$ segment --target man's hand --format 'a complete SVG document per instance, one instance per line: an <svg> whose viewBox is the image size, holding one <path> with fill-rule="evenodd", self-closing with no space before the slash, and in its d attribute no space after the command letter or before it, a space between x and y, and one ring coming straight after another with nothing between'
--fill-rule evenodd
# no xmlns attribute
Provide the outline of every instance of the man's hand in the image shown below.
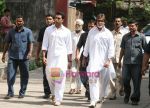
<svg viewBox="0 0 150 108"><path fill-rule="evenodd" d="M1 60L2 60L3 63L5 63L5 58L6 60L5 55L3 55Z"/></svg>
<svg viewBox="0 0 150 108"><path fill-rule="evenodd" d="M105 68L108 68L111 62L110 58L109 61L108 59L104 65Z"/></svg>
<svg viewBox="0 0 150 108"><path fill-rule="evenodd" d="M72 65L72 61L68 61L68 69L71 69Z"/></svg>
<svg viewBox="0 0 150 108"><path fill-rule="evenodd" d="M80 56L76 56L75 59L76 63L79 63L80 59Z"/></svg>
<svg viewBox="0 0 150 108"><path fill-rule="evenodd" d="M44 64L46 65L47 63L47 58L46 57L42 57L44 58L42 59Z"/></svg>
<svg viewBox="0 0 150 108"><path fill-rule="evenodd" d="M30 59L32 55L33 54L29 53L28 52L27 59Z"/></svg>

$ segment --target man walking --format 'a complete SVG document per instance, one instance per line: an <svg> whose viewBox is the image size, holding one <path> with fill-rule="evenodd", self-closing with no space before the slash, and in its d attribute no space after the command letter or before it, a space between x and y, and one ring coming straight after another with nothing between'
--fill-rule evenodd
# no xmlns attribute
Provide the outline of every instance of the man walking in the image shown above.
<svg viewBox="0 0 150 108"><path fill-rule="evenodd" d="M83 54L84 55L83 64L84 65L86 65L86 58L89 54L89 62L87 68L87 72L88 72L92 73L89 76L89 81L90 95L91 101L90 108L94 108L96 105L97 101L102 100L102 99L105 95L107 86L109 85L110 75L111 70L113 66L111 59L113 58L114 54L114 41L112 33L106 28L105 27L105 15L103 14L98 14L96 20L96 27L94 27L89 31Z"/></svg>
<svg viewBox="0 0 150 108"><path fill-rule="evenodd" d="M120 46L123 35L124 35L130 31L125 30L127 29L122 28L122 23L121 18L117 17L116 19L115 17L114 26L114 30L112 32L114 38L115 54L113 61L113 63L115 70L116 74L116 78L114 79L111 78L110 83L111 90L111 94L109 98L109 99L113 100L116 99L116 94L118 88L119 90L120 97L121 96L125 95L124 94L123 86L122 75L121 70L122 72L122 68L119 68L118 66L119 60L120 48L121 50ZM118 85L118 86L116 85L117 83Z"/></svg>
<svg viewBox="0 0 150 108"><path fill-rule="evenodd" d="M33 40L32 31L24 26L24 21L22 16L18 16L16 19L16 27L10 30L7 35L6 38L3 55L2 58L2 62L5 62L5 57L7 49L8 51L8 68L7 77L8 89L8 93L5 99L9 99L14 96L14 93L13 86L15 82L16 72L17 72L17 68L19 65L21 82L20 86L21 88L19 92L19 97L17 98L24 98L28 82L29 74L29 60L31 56L32 52Z"/></svg>
<svg viewBox="0 0 150 108"><path fill-rule="evenodd" d="M46 25L42 28L41 27L39 34L37 42L38 41L36 56L36 59L37 65L40 59L40 53L42 45L42 43L44 35L45 29L50 26L54 23L54 20L52 15L49 14L45 16L45 21ZM43 98L46 99L50 97L50 92L51 94L48 82L46 76L45 68L45 64L43 62L43 80L44 94Z"/></svg>
<svg viewBox="0 0 150 108"><path fill-rule="evenodd" d="M119 67L121 67L121 61L124 56L122 71L122 73L124 88L125 95L124 99L124 103L128 103L129 101L130 96L131 92L130 80L132 79L133 83L134 91L133 89L133 94L131 96L132 105L138 105L138 103L140 100L140 94L141 76L142 61L143 55L143 50L146 44L146 40L144 35L138 32L138 23L136 21L132 20L133 21L129 22L129 28L130 32L128 34L124 35L121 44L121 48L119 60Z"/></svg>
<svg viewBox="0 0 150 108"><path fill-rule="evenodd" d="M46 28L44 35L42 46L43 56L43 62L46 66L46 73L49 84L53 98L52 103L56 106L60 105L63 98L63 96L65 85L66 76L67 64L69 69L70 69L72 64L72 41L71 34L70 30L63 26L64 16L64 14L60 12L57 12L55 16L55 24L51 26ZM47 51L47 58L45 57L46 53ZM55 96L55 100L54 98Z"/></svg>

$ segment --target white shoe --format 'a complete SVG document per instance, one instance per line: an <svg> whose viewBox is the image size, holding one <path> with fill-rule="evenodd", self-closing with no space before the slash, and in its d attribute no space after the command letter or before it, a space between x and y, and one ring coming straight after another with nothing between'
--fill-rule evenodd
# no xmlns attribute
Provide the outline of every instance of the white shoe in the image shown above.
<svg viewBox="0 0 150 108"><path fill-rule="evenodd" d="M59 101L55 102L55 104L53 105L57 106L61 105L61 102L57 102Z"/></svg>
<svg viewBox="0 0 150 108"><path fill-rule="evenodd" d="M95 108L96 106L96 102L92 101L89 106L89 108Z"/></svg>

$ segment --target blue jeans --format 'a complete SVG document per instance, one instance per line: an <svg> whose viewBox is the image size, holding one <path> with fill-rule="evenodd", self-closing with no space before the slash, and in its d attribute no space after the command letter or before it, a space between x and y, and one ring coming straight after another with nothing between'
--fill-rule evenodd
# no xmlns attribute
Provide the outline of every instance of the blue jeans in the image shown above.
<svg viewBox="0 0 150 108"><path fill-rule="evenodd" d="M15 82L17 70L17 69L19 65L20 75L20 85L21 83L20 88L21 86L19 93L19 95L24 95L27 87L29 76L29 60L25 60L11 59L9 57L8 64L7 78L8 90L8 94L14 95L14 91L13 86Z"/></svg>
<svg viewBox="0 0 150 108"><path fill-rule="evenodd" d="M142 65L140 64L123 64L122 73L124 87L125 97L129 98L130 96L131 91L130 80L132 79L133 83L134 91L133 89L133 94L131 96L131 101L138 101L136 102L140 101L140 94L141 78L141 69Z"/></svg>

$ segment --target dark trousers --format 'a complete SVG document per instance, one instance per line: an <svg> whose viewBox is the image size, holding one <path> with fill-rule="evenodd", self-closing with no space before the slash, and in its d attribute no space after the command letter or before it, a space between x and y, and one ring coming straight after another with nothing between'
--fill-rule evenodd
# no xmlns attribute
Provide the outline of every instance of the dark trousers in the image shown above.
<svg viewBox="0 0 150 108"><path fill-rule="evenodd" d="M48 81L46 75L45 67L46 67L43 63L43 86L45 95L47 95L51 94L51 93Z"/></svg>
<svg viewBox="0 0 150 108"><path fill-rule="evenodd" d="M128 98L130 97L131 90L130 81L132 79L133 83L134 91L133 89L133 94L131 96L131 101L138 101L136 102L140 101L140 93L141 79L141 65L139 64L124 64L122 70L122 74L124 87L125 97Z"/></svg>
<svg viewBox="0 0 150 108"><path fill-rule="evenodd" d="M21 86L19 93L19 95L24 95L27 87L29 76L29 60L23 60L9 59L8 61L8 65L7 78L8 90L8 94L14 95L14 91L13 86L15 82L17 70L17 69L19 65L20 75L20 88Z"/></svg>
<svg viewBox="0 0 150 108"><path fill-rule="evenodd" d="M88 98L89 100L90 98L89 85L89 79L87 75L86 68L87 67L84 67L80 66L79 68L79 72L81 81L83 84L86 90L86 93L85 94Z"/></svg>

